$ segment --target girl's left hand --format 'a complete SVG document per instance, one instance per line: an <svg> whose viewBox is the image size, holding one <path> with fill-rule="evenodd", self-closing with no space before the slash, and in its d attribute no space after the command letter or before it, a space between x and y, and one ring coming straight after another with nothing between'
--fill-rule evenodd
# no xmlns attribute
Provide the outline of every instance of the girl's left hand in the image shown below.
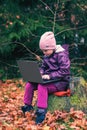
<svg viewBox="0 0 87 130"><path fill-rule="evenodd" d="M46 75L42 75L42 79L50 79L50 76L45 74Z"/></svg>

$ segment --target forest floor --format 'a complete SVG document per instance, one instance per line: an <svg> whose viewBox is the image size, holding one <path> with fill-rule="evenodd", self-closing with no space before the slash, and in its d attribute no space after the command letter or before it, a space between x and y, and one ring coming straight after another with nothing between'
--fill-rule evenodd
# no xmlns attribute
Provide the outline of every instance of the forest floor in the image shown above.
<svg viewBox="0 0 87 130"><path fill-rule="evenodd" d="M35 122L35 111L29 112L28 112L24 115L21 110L21 106L23 105L23 101L24 89L25 84L22 79L14 79L10 80L10 79L3 82L0 79L0 130L87 130L87 114L85 113L81 110L75 110L72 108L71 107L69 112L57 110L53 112L48 111L45 120L40 125L36 125ZM37 90L34 94L33 103L32 105L35 106L37 98Z"/></svg>

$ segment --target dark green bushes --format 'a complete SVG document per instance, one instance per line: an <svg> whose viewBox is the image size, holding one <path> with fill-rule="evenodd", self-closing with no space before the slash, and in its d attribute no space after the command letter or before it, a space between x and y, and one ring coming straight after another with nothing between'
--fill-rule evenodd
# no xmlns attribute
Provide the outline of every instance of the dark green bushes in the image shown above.
<svg viewBox="0 0 87 130"><path fill-rule="evenodd" d="M0 57L1 55L0 59L2 62L4 58L5 59L7 63L8 59L13 60L21 58L27 59L31 58L35 59L34 55L31 54L31 51L41 56L42 54L38 48L40 36L46 31L53 31L55 35L58 44L68 43L70 46L70 51L71 65L73 68L73 64L72 59L77 58L82 58L81 63L84 63L83 57L87 62L86 54L87 56L86 50L84 54L84 49L87 50L87 44L86 46L87 39L86 34L87 36L87 24L86 26L87 20L86 16L87 10L86 1L82 0L76 1L71 1L67 0L59 1L53 0L55 1L47 0L34 0L30 1L26 0L6 0L2 1L2 0L0 2ZM78 66L85 70L87 68L82 67L82 65L80 66L80 61L77 62L77 59L76 62L76 66Z"/></svg>

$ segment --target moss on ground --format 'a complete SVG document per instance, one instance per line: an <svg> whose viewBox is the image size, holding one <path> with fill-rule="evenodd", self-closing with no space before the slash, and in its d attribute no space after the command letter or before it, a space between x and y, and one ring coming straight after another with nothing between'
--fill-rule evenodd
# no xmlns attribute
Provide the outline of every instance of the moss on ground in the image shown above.
<svg viewBox="0 0 87 130"><path fill-rule="evenodd" d="M54 95L53 94L49 95L48 104L48 110L54 112L52 111L59 110L64 110L69 111L71 107L75 108L77 110L81 110L87 113L87 84L85 80L81 77L77 78L80 79L75 81L75 77L73 81L72 81L74 84L74 89L73 87L74 91L74 94L72 96L68 97L58 97Z"/></svg>

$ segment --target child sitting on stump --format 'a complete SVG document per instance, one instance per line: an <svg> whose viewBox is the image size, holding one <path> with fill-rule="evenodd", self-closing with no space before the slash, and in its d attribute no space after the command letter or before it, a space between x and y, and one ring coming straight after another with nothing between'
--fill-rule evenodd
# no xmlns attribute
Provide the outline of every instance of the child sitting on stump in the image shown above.
<svg viewBox="0 0 87 130"><path fill-rule="evenodd" d="M43 34L40 39L39 46L42 51L44 55L42 64L40 69L40 73L41 73L43 79L50 79L61 78L61 80L60 81L46 84L42 84L32 83L30 82L26 83L25 89L24 100L24 106L22 106L22 110L24 113L28 111L33 110L32 101L34 93L34 90L38 90L37 104L36 117L36 124L42 123L44 120L46 115L48 104L48 94L53 93L60 91L66 91L69 84L70 74L70 62L69 57L66 50L60 45L56 45L56 41L54 35L54 33L50 31L48 31Z"/></svg>

